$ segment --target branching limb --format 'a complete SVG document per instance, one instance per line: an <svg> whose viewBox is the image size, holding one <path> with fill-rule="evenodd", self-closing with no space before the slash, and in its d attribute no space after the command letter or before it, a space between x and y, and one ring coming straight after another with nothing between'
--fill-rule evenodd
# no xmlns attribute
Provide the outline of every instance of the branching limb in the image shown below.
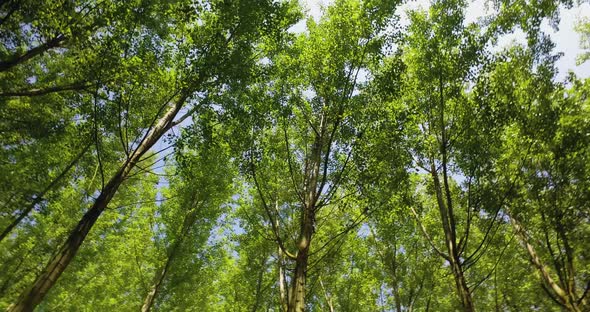
<svg viewBox="0 0 590 312"><path fill-rule="evenodd" d="M420 220L420 219L417 213L413 207L409 207L418 224L423 234L431 246L435 251L438 254L443 258L448 261L450 261L450 257L446 254L441 251L434 243L434 242L426 230L426 229Z"/></svg>
<svg viewBox="0 0 590 312"><path fill-rule="evenodd" d="M268 217L276 240L280 247L282 252L290 259L295 260L296 256L289 252L285 247L283 241L280 237L278 233L277 223L276 223L271 211L267 204L256 175L256 172L254 164L253 159L251 159L251 170L254 182L258 193L261 199L263 207Z"/></svg>
<svg viewBox="0 0 590 312"><path fill-rule="evenodd" d="M77 91L84 90L94 85L89 83L83 82L77 83L51 87L42 88L24 89L12 91L8 91L0 93L0 97L32 97L39 96L66 91Z"/></svg>

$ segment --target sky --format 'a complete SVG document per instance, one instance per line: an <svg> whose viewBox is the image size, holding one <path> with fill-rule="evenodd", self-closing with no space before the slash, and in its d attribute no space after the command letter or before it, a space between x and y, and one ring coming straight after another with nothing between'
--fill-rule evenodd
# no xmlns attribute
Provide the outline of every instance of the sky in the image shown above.
<svg viewBox="0 0 590 312"><path fill-rule="evenodd" d="M583 3L582 5L569 9L561 8L560 15L561 18L558 32L554 31L546 21L541 29L550 35L556 44L556 51L565 53L557 63L557 67L559 71L557 79L561 81L565 78L567 73L571 70L580 78L586 78L590 77L590 61L578 66L576 64L576 58L582 51L579 46L580 40L580 36L575 32L574 27L575 24L581 17L590 18L590 3ZM486 14L486 0L469 1L469 4L466 14L466 22L474 22L478 18ZM303 6L308 10L308 14L318 21L322 14L322 8L330 4L332 0L300 0ZM412 0L400 7L399 12L401 15L401 23L407 23L407 19L404 12L409 9L424 9L428 8L429 0ZM499 46L506 46L515 41L525 43L524 34L520 31L500 39ZM304 31L306 22L302 21L295 26L293 30L299 32Z"/></svg>

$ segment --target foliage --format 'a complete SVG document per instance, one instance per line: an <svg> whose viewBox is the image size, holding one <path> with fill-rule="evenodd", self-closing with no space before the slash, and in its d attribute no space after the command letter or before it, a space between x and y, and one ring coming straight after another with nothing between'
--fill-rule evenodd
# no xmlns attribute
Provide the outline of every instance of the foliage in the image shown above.
<svg viewBox="0 0 590 312"><path fill-rule="evenodd" d="M426 10L400 11L401 1L335 0L325 7L321 18L307 17L298 1L163 1L11 1L0 2L0 277L0 308L12 311L152 311L528 311L587 311L590 307L590 208L590 80L570 74L563 83L556 80L558 54L550 37L540 31L542 23L557 25L560 7L574 7L574 1L491 1L489 14L475 23L465 23L465 0L432 1ZM526 33L526 45L497 46L500 38L519 29ZM588 20L577 23L583 49L588 49ZM296 34L291 26L305 22L305 30ZM589 59L586 50L577 60L579 64ZM406 14L408 25L401 27L402 14Z"/></svg>

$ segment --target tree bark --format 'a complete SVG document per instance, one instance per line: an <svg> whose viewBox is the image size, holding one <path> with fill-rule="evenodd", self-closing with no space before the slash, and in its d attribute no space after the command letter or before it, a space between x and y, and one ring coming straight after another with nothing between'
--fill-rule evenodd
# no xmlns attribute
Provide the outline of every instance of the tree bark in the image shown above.
<svg viewBox="0 0 590 312"><path fill-rule="evenodd" d="M266 271L266 265L267 257L268 256L264 255L264 259L262 260L260 268L258 272L257 281L256 286L255 301L252 308L252 312L254 312L258 311L260 304L263 292L262 287L264 275L265 269Z"/></svg>
<svg viewBox="0 0 590 312"><path fill-rule="evenodd" d="M475 311L471 293L467 285L464 274L463 267L460 257L462 252L458 247L453 203L452 196L448 180L448 152L449 140L446 126L445 111L445 106L446 102L444 92L444 83L443 70L439 70L438 79L439 84L438 89L439 96L438 103L439 109L438 116L440 125L440 136L441 136L439 149L441 159L443 183L441 184L438 171L437 171L434 159L431 159L431 164L430 173L433 181L436 198L445 237L445 243L448 253L446 259L449 263L455 280L457 292L462 306L465 312L471 312Z"/></svg>
<svg viewBox="0 0 590 312"><path fill-rule="evenodd" d="M191 226L195 223L199 206L194 192L191 198L191 206L189 210L185 215L180 232L177 235L177 239L173 242L172 247L168 249L166 261L155 277L153 282L141 308L141 312L146 312L150 311L160 290L160 288L165 279L173 260L176 258L178 250L190 232Z"/></svg>
<svg viewBox="0 0 590 312"><path fill-rule="evenodd" d="M308 260L308 255L306 250L298 252L296 263L295 272L291 288L291 298L289 302L289 307L288 312L301 312L305 311L305 293L306 279Z"/></svg>
<svg viewBox="0 0 590 312"><path fill-rule="evenodd" d="M319 281L324 293L324 298L325 296L327 307L328 305L329 312L334 312L334 309L331 296L328 294L327 290L324 285L322 280L320 276Z"/></svg>
<svg viewBox="0 0 590 312"><path fill-rule="evenodd" d="M394 297L396 309L397 312L402 312L401 298L399 290L399 288L397 270L397 263L396 259L397 255L397 245L395 240L393 243L393 254L391 260L392 278L393 276L392 286L392 290Z"/></svg>
<svg viewBox="0 0 590 312"><path fill-rule="evenodd" d="M451 265L453 270L453 274L455 279L456 285L459 295L464 311L469 312L473 312L475 310L470 290L467 285L463 270L463 269L458 258L456 258L452 261L453 263Z"/></svg>
<svg viewBox="0 0 590 312"><path fill-rule="evenodd" d="M169 130L173 120L182 106L188 95L183 95L175 102L170 103L168 111L161 117L155 125L146 135L137 148L123 164L106 185L92 206L85 214L74 229L70 233L69 237L56 254L49 262L42 272L33 283L31 287L25 290L21 295L17 302L9 307L8 310L13 312L22 311L32 311L43 299L48 292L55 284L61 275L75 256L81 245L91 229L116 193L119 187L139 160L160 138L167 130Z"/></svg>
<svg viewBox="0 0 590 312"><path fill-rule="evenodd" d="M301 225L298 243L298 250L295 261L296 261L294 276L292 280L291 295L288 312L301 312L305 311L305 294L306 278L310 245L314 229L315 213L318 196L318 179L320 168L324 135L326 131L326 115L323 113L320 122L320 133L316 134L314 142L311 150L311 154L307 162L305 170L306 175L305 194L301 219Z"/></svg>
<svg viewBox="0 0 590 312"><path fill-rule="evenodd" d="M307 182L305 186L305 196L304 209L301 218L301 227L296 260L295 272L292 284L292 291L289 308L289 312L301 312L305 311L305 289L309 252L312 236L314 232L316 207L317 201L319 196L318 183L324 142L324 138L327 128L327 117L326 112L323 112L319 124L319 133L316 133L310 156L305 169Z"/></svg>

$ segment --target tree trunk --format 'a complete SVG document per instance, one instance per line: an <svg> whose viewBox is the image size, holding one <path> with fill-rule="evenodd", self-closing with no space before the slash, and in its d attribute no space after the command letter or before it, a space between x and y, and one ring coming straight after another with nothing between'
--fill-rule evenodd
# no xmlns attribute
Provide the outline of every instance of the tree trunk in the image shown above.
<svg viewBox="0 0 590 312"><path fill-rule="evenodd" d="M321 277L319 277L319 281L324 293L324 298L325 296L327 307L328 305L329 312L334 312L334 309L331 296L328 294L327 290L324 285L322 280Z"/></svg>
<svg viewBox="0 0 590 312"><path fill-rule="evenodd" d="M301 220L301 229L299 241L294 275L292 280L291 293L291 297L289 301L289 305L288 312L301 312L305 311L305 294L306 278L310 245L313 233L314 224L315 194L315 187L309 191L306 205L305 205ZM315 185L317 174L316 176L312 173L310 180L311 181L310 185ZM312 172L318 173L319 169L314 168Z"/></svg>
<svg viewBox="0 0 590 312"><path fill-rule="evenodd" d="M161 286L167 274L172 258L173 257L168 257L164 266L157 274L154 283L151 287L147 295L141 308L141 312L146 312L150 311L155 301L156 297L159 292Z"/></svg>
<svg viewBox="0 0 590 312"><path fill-rule="evenodd" d="M191 206L189 210L185 215L180 232L177 235L177 239L173 242L172 247L168 249L166 262L162 268L155 277L152 285L145 299L141 309L142 312L146 312L150 311L160 290L161 285L165 279L171 265L176 256L178 250L190 232L191 226L195 223L198 210L198 203L196 200L196 194L193 192L191 199Z"/></svg>
<svg viewBox="0 0 590 312"><path fill-rule="evenodd" d="M306 204L302 217L301 229L299 241L294 275L292 280L291 293L291 297L289 301L289 307L288 312L301 312L305 311L305 293L306 279L310 245L313 233L314 223L314 209L315 205L307 206ZM315 191L309 193L310 198L315 195Z"/></svg>
<svg viewBox="0 0 590 312"><path fill-rule="evenodd" d="M320 122L320 133L316 135L309 160L306 165L305 171L307 179L305 190L305 201L303 204L303 211L301 217L301 225L295 269L294 275L292 280L291 295L288 312L301 312L305 311L305 293L306 279L309 251L311 241L314 229L315 213L318 191L317 189L323 143L323 136L326 130L325 115L322 115Z"/></svg>
<svg viewBox="0 0 590 312"><path fill-rule="evenodd" d="M308 261L308 257L307 250L298 253L296 261L295 272L292 283L291 297L289 301L289 307L288 312L301 312L305 311L305 295L306 277Z"/></svg>
<svg viewBox="0 0 590 312"><path fill-rule="evenodd" d="M61 275L75 256L78 250L89 232L116 193L119 187L139 160L160 138L170 127L174 118L182 106L187 97L185 94L176 103L172 103L168 111L160 118L156 124L146 135L138 147L122 165L115 175L113 176L104 188L92 206L85 214L71 233L66 241L61 247L58 252L50 261L42 272L37 278L30 288L26 289L21 295L17 302L9 307L8 310L13 312L22 311L32 311L43 299L48 292L55 284Z"/></svg>
<svg viewBox="0 0 590 312"><path fill-rule="evenodd" d="M312 237L314 232L316 207L321 190L318 190L318 184L324 144L324 140L327 129L327 117L325 109L321 116L319 124L320 133L316 133L309 158L306 161L304 170L305 178L304 192L305 196L302 204L303 210L301 216L299 237L297 246L298 250L295 259L295 269L292 281L291 290L288 308L288 312L301 312L305 311L305 294L306 278L310 246ZM324 173L324 179L327 178Z"/></svg>
<svg viewBox="0 0 590 312"><path fill-rule="evenodd" d="M461 266L458 257L452 261L451 265L457 289L464 311L471 312L475 311L471 294L466 282L462 266Z"/></svg>
<svg viewBox="0 0 590 312"><path fill-rule="evenodd" d="M149 291L146 296L143 304L141 308L141 312L146 312L150 311L160 290L161 285L165 279L171 264L176 254L178 247L182 244L184 235L184 233L179 240L175 242L173 246L168 253L166 261L164 265L161 270L159 270ZM185 218L185 223L187 222Z"/></svg>
<svg viewBox="0 0 590 312"><path fill-rule="evenodd" d="M288 312L288 297L289 299L287 292L285 285L286 285L284 269L285 264L284 261L284 256L282 250L279 245L278 250L278 266L279 290L281 310L283 312Z"/></svg>
<svg viewBox="0 0 590 312"><path fill-rule="evenodd" d="M397 312L402 312L401 298L399 290L399 288L397 270L397 245L395 240L393 243L393 253L391 261L392 275L393 279L392 284L392 290L394 297L396 309Z"/></svg>
<svg viewBox="0 0 590 312"><path fill-rule="evenodd" d="M265 254L259 270L258 274L256 287L255 300L254 304L252 308L252 312L254 312L258 311L263 292L262 289L263 279L264 277L264 273L266 269L267 256Z"/></svg>
<svg viewBox="0 0 590 312"><path fill-rule="evenodd" d="M443 191L433 160L431 163L431 172L439 210L445 236L445 244L447 247L448 256L447 261L448 261L452 271L456 285L457 292L463 308L464 312L471 312L475 311L471 293L467 285L464 274L460 258L460 253L457 247L454 223L454 216L448 208L451 206L450 197L450 191L446 188L446 195L447 201L445 204L445 198L443 195Z"/></svg>

